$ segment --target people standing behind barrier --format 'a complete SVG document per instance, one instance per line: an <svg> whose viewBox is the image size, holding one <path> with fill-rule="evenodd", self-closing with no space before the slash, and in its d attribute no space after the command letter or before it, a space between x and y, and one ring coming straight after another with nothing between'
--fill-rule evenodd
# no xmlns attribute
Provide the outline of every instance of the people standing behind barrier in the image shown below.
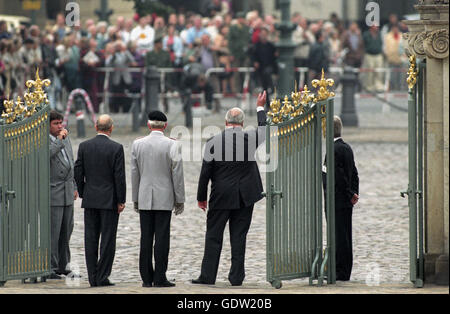
<svg viewBox="0 0 450 314"><path fill-rule="evenodd" d="M137 47L137 43L133 41L129 41L127 46L130 53L133 57L135 61L135 66L140 69L143 69L145 65L145 56L143 56L138 52ZM132 73L131 71L132 82L130 88L130 92L136 94L141 94L142 88L143 73L142 71L138 71L138 72L133 71ZM140 96L138 99L140 100Z"/></svg>
<svg viewBox="0 0 450 314"><path fill-rule="evenodd" d="M403 59L407 57L403 54L401 54L402 49L400 47L403 43L402 35L399 29L398 25L392 25L391 30L385 35L384 40L384 46L383 51L388 65L391 71L390 84L390 90L399 91L401 84L401 79L402 77L400 71L403 63Z"/></svg>
<svg viewBox="0 0 450 314"><path fill-rule="evenodd" d="M225 118L226 127L224 131L208 140L205 147L202 165L199 179L197 195L198 207L207 212L204 254L199 277L192 280L192 284L215 284L221 255L224 229L228 221L230 234L231 250L231 266L228 277L230 283L234 286L241 286L245 277L245 260L246 238L251 223L254 204L263 198L262 194L263 188L258 166L255 157L256 149L265 140L266 115L264 109L267 95L265 91L258 95L257 108L258 130L243 132L245 114L240 108L233 108L228 111ZM208 201L207 195L209 182L211 180L211 193Z"/></svg>
<svg viewBox="0 0 450 314"><path fill-rule="evenodd" d="M219 35L217 34L214 45L217 56L218 66L225 69L225 73L218 73L218 77L220 81L221 92L225 94L229 92L233 94L235 93L234 88L233 72L231 72L232 64L232 56L229 49L228 37L229 31L229 27L225 25L220 29Z"/></svg>
<svg viewBox="0 0 450 314"><path fill-rule="evenodd" d="M110 111L113 113L117 113L122 109L124 113L128 112L131 106L131 99L126 94L127 90L129 89L132 82L131 75L127 68L136 65L134 58L126 48L125 44L119 40L114 43L112 54L106 56L105 66L110 67L118 68L112 73L110 82L111 84L111 91L113 94L110 104Z"/></svg>
<svg viewBox="0 0 450 314"><path fill-rule="evenodd" d="M176 26L171 24L167 29L167 35L163 39L163 49L170 53L170 59L174 67L178 68L183 66L183 59L184 47L181 38L177 35L176 30Z"/></svg>
<svg viewBox="0 0 450 314"><path fill-rule="evenodd" d="M102 286L110 286L115 285L109 281L115 255L117 227L120 213L125 209L126 195L126 184L124 150L122 145L110 139L113 128L113 121L109 115L103 115L98 118L95 125L97 136L80 144L74 168L74 172L79 196L82 200L81 207L85 209L84 213L85 235L85 256L89 283L91 287Z"/></svg>
<svg viewBox="0 0 450 314"><path fill-rule="evenodd" d="M98 47L100 50L105 49L106 45L107 41L108 43L107 29L108 25L105 21L101 21L97 23L96 38L96 39L98 43Z"/></svg>
<svg viewBox="0 0 450 314"><path fill-rule="evenodd" d="M103 61L104 59L100 51L97 50L97 41L92 38L87 41L89 46L87 52L86 50L81 53L80 64L80 69L82 73L82 87L88 94L94 109L95 113L99 113L99 104L97 95L99 87L98 84L98 72L94 69L103 65Z"/></svg>
<svg viewBox="0 0 450 314"><path fill-rule="evenodd" d="M363 37L362 37L360 28L356 22L352 22L350 25L348 30L343 34L342 39L342 46L344 57L344 65L359 69L363 65L365 50ZM361 83L359 77L359 73L357 73L358 81L358 90L361 91Z"/></svg>
<svg viewBox="0 0 450 314"><path fill-rule="evenodd" d="M21 55L23 63L25 64L25 81L33 78L34 74L33 75L33 70L41 66L42 60L42 55L40 47L37 42L33 38L28 38L23 41L24 45L19 49L19 54Z"/></svg>
<svg viewBox="0 0 450 314"><path fill-rule="evenodd" d="M202 23L202 16L198 15L194 17L194 19L193 26L187 31L186 38L186 44L189 45L193 45L196 39L201 39L201 38L206 32L205 28L203 28Z"/></svg>
<svg viewBox="0 0 450 314"><path fill-rule="evenodd" d="M81 88L81 80L79 68L80 56L80 51L72 35L67 35L63 40L63 45L58 45L56 49L58 53L57 66L62 68L64 83L67 89L68 93L77 88Z"/></svg>
<svg viewBox="0 0 450 314"><path fill-rule="evenodd" d="M383 81L383 74L379 72L373 70L377 68L381 68L384 66L383 53L382 46L383 44L378 25L372 25L370 29L363 33L363 37L365 49L365 54L364 59L365 67L370 69L367 74L367 80L365 84L369 92L380 92L384 90Z"/></svg>
<svg viewBox="0 0 450 314"><path fill-rule="evenodd" d="M48 33L44 38L43 42L41 46L42 55L43 77L49 79L52 83L48 89L48 97L50 106L52 109L61 108L59 94L60 96L62 86L61 85L61 81L58 74L56 63L58 56L54 42L54 36Z"/></svg>
<svg viewBox="0 0 450 314"><path fill-rule="evenodd" d="M170 24L167 29L168 31L167 35L163 39L163 49L169 52L171 62L173 67L180 69L183 67L184 63L183 64L184 46L182 40L178 35L176 29L176 24ZM169 74L170 80L170 85L176 89L180 89L181 87L182 74L179 72Z"/></svg>
<svg viewBox="0 0 450 314"><path fill-rule="evenodd" d="M309 78L310 82L315 79L321 79L322 69L326 73L328 72L329 64L329 48L326 44L325 40L325 36L320 29L315 35L315 39L316 39L314 43L311 47L309 55Z"/></svg>
<svg viewBox="0 0 450 314"><path fill-rule="evenodd" d="M68 131L62 126L63 116L52 109L49 116L50 122L49 130L50 160L50 193L51 219L51 274L46 278L53 279L61 279L60 275L67 275L72 272L67 268L71 260L70 248L69 245L74 225L74 202L78 197L74 176L74 160L71 143L68 135Z"/></svg>
<svg viewBox="0 0 450 314"><path fill-rule="evenodd" d="M249 45L250 39L250 29L246 23L244 12L240 12L236 14L237 19L236 24L230 26L228 36L228 46L230 53L230 58L231 64L233 68L244 67L248 66ZM237 72L233 75L233 79L235 83L234 90L237 92L241 92L243 84L243 76Z"/></svg>
<svg viewBox="0 0 450 314"><path fill-rule="evenodd" d="M154 28L149 25L149 21L150 22L146 16L139 17L139 24L131 31L130 40L137 42L138 47L138 51L143 55L152 50L153 49L155 33Z"/></svg>
<svg viewBox="0 0 450 314"><path fill-rule="evenodd" d="M163 17L156 17L155 20L153 27L154 27L155 34L155 38L164 38L167 34L167 28Z"/></svg>
<svg viewBox="0 0 450 314"><path fill-rule="evenodd" d="M352 22L350 25L348 30L343 34L342 39L342 47L345 51L344 64L355 68L360 68L363 63L364 54L365 50L363 37L362 37L360 28L356 22Z"/></svg>
<svg viewBox="0 0 450 314"><path fill-rule="evenodd" d="M353 206L359 201L359 178L357 169L355 165L354 156L352 149L341 137L342 131L342 122L340 118L336 116L334 118L334 148L335 170L335 221L336 253L336 280L341 281L346 281L350 280L353 262L352 243L352 218ZM323 179L323 184L325 196L327 187L326 181L327 172L326 166L324 166Z"/></svg>
<svg viewBox="0 0 450 314"><path fill-rule="evenodd" d="M300 17L298 20L298 25L295 30L292 34L292 40L296 45L294 53L294 63L296 67L308 67L308 63L309 53L311 46L315 41L315 37L308 28L308 23L306 18ZM296 76L297 82L300 83L301 81L305 83L309 81L308 76L307 70L302 77L301 71Z"/></svg>
<svg viewBox="0 0 450 314"><path fill-rule="evenodd" d="M163 38L160 36L155 38L154 45L154 49L146 54L145 65L147 67L153 66L159 68L170 68L174 66L171 61L171 57L169 52L163 49ZM173 81L173 73L169 73L165 79L164 86L166 86L166 90L160 90L161 93L165 93L169 90L173 89L172 85ZM165 111L168 112L169 108L168 107L168 99L163 97L163 103ZM158 86L161 87L161 85Z"/></svg>
<svg viewBox="0 0 450 314"><path fill-rule="evenodd" d="M135 211L140 214L141 240L140 245L139 268L144 287L172 287L176 285L168 281L166 274L168 263L170 243L170 224L173 210L176 216L184 212L185 193L183 163L181 155L181 145L175 140L165 136L164 131L167 126L167 118L161 111L153 111L148 114L148 126L151 132L148 136L135 140L132 145L131 164L132 199ZM155 263L153 268L153 255Z"/></svg>

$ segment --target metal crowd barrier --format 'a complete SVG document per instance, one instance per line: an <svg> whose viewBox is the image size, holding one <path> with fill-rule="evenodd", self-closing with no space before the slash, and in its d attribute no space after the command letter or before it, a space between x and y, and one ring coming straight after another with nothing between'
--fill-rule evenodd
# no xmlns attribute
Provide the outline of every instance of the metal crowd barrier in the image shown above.
<svg viewBox="0 0 450 314"><path fill-rule="evenodd" d="M109 99L112 97L118 97L123 96L135 99L143 99L146 93L145 88L145 75L146 67L115 68L111 67L100 67L95 70L105 74L103 86L103 92L98 92L97 96L102 98L102 102L105 108L109 108ZM221 67L216 67L208 69L205 73L206 80L219 73L232 72L244 73L242 93L228 93L214 92L213 97L216 101L225 98L230 98L241 99L243 109L246 110L250 104L250 99L257 95L250 92L250 86L251 74L255 72L254 67L241 67L228 69ZM126 71L132 73L142 73L141 91L137 93L114 93L110 91L111 72ZM393 72L405 72L404 68L395 68L383 67L374 69L364 68L353 68L354 73L363 73L376 72L385 74L384 85L384 98L387 99L392 96L397 97L407 97L407 93L400 91L393 93L390 90L390 86L391 76ZM160 75L160 91L159 98L164 101L181 97L179 91L171 91L167 89L166 82L167 75L174 73L183 73L183 68L157 68ZM344 71L344 67L330 67L328 73L342 75ZM361 92L356 94L356 98L368 98L377 97L372 93L365 93ZM308 73L309 68L305 67L296 67L295 72L302 74ZM304 75L300 75L300 79L298 83L299 90L302 90L305 84L304 79ZM193 93L191 98L204 99L204 93L197 94ZM337 95L339 98L339 91Z"/></svg>

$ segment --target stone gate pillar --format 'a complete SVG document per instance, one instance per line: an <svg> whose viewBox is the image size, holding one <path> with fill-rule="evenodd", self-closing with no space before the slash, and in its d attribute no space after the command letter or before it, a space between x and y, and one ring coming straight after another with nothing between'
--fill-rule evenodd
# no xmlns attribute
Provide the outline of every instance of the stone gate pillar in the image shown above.
<svg viewBox="0 0 450 314"><path fill-rule="evenodd" d="M448 284L449 226L449 92L449 0L420 0L415 8L420 15L420 20L414 21L403 21L409 26L409 32L403 37L408 41L407 54L415 54L417 58L426 59L426 64L424 122L424 169L425 185L424 189L425 213L425 279L427 283Z"/></svg>

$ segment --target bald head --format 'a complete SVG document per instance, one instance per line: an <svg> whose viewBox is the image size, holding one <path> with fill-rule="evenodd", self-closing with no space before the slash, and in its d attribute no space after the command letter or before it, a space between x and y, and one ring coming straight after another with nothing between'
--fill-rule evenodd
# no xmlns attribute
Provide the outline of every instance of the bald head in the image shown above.
<svg viewBox="0 0 450 314"><path fill-rule="evenodd" d="M111 133L112 131L113 125L113 121L111 117L109 115L105 114L103 115L102 115L97 119L95 127L96 127L97 132L106 133Z"/></svg>
<svg viewBox="0 0 450 314"><path fill-rule="evenodd" d="M236 107L229 110L228 111L226 115L225 120L227 125L240 125L242 126L244 122L245 116L244 112L239 108Z"/></svg>

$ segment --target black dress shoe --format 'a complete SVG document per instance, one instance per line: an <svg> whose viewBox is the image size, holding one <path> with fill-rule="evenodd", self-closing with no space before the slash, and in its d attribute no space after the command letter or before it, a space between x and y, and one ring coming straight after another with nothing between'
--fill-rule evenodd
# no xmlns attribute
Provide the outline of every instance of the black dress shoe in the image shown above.
<svg viewBox="0 0 450 314"><path fill-rule="evenodd" d="M242 286L242 282L240 283L231 283L232 286Z"/></svg>
<svg viewBox="0 0 450 314"><path fill-rule="evenodd" d="M142 287L147 288L154 286L151 284L153 283L144 283L143 282Z"/></svg>
<svg viewBox="0 0 450 314"><path fill-rule="evenodd" d="M61 279L63 278L55 273L51 273L50 275L45 278L50 279Z"/></svg>
<svg viewBox="0 0 450 314"><path fill-rule="evenodd" d="M98 284L96 285L98 286L114 286L116 285L108 280L106 280Z"/></svg>
<svg viewBox="0 0 450 314"><path fill-rule="evenodd" d="M60 275L64 275L66 276L70 273L72 272L68 270L64 270L62 271L55 271L56 274L62 276Z"/></svg>
<svg viewBox="0 0 450 314"><path fill-rule="evenodd" d="M194 284L203 284L208 285L212 285L215 283L209 283L199 278L195 279L193 279L190 281Z"/></svg>
<svg viewBox="0 0 450 314"><path fill-rule="evenodd" d="M159 283L155 283L154 286L157 287L174 287L175 285L175 284L168 281L164 281L166 282Z"/></svg>

